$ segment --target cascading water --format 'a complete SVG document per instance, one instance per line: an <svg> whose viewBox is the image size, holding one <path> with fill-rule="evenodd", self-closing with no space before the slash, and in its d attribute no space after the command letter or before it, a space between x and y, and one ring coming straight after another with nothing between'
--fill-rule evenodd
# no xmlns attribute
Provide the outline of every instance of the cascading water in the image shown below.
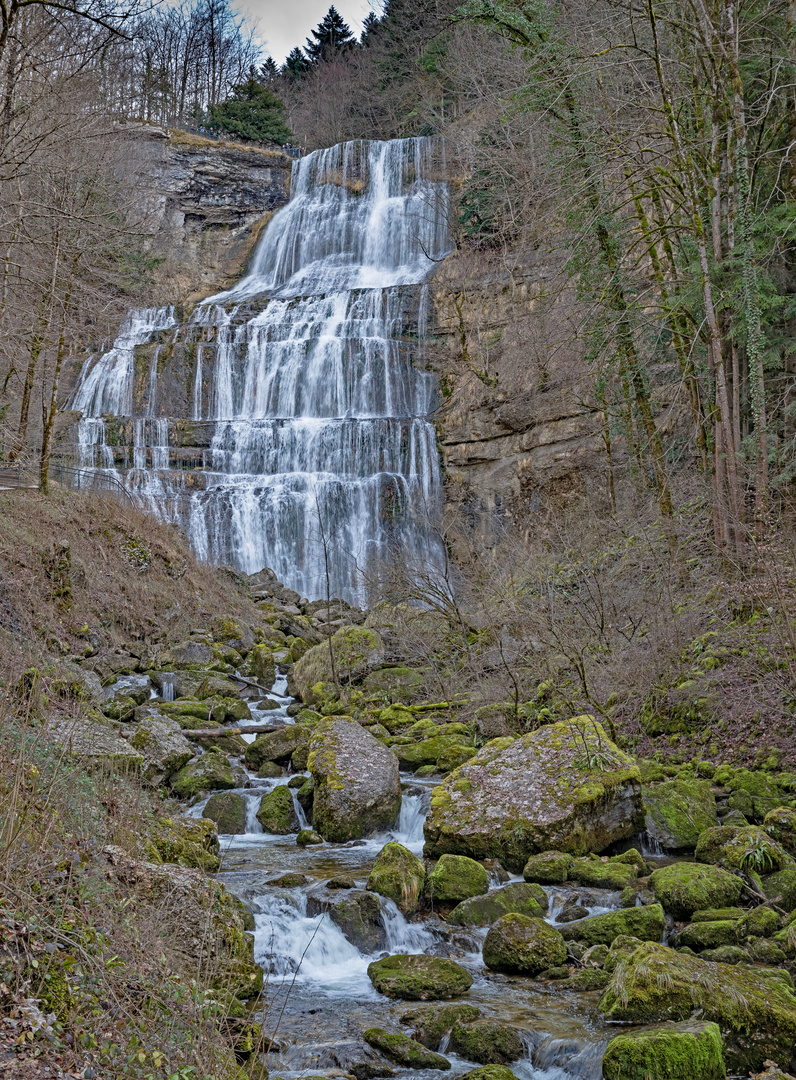
<svg viewBox="0 0 796 1080"><path fill-rule="evenodd" d="M178 326L172 308L133 313L110 352L86 364L69 406L83 413L79 434L80 465L116 469L116 475L144 506L185 528L200 558L235 564L250 574L270 565L282 582L311 599L325 595L327 569L333 594L362 601L364 575L399 555L403 564L433 568L441 557L437 532L439 470L434 429L428 418L434 403L434 377L419 368L427 307L427 279L449 249L447 187L436 164L434 140L411 139L386 142L352 142L311 154L294 165L291 201L269 222L248 274L233 288L199 305L186 325ZM175 404L193 423L175 421Z"/></svg>

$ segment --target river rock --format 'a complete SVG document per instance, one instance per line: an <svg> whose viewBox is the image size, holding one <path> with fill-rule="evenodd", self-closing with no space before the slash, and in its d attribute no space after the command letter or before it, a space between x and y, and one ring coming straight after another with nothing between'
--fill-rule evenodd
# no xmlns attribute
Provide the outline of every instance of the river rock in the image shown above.
<svg viewBox="0 0 796 1080"><path fill-rule="evenodd" d="M281 764L287 764L295 750L299 747L307 744L309 733L307 728L301 725L293 724L259 736L247 748L245 752L246 765L253 769L258 769L266 762L275 762Z"/></svg>
<svg viewBox="0 0 796 1080"><path fill-rule="evenodd" d="M688 1021L696 1009L701 1011L700 1021L714 1021L720 1028L728 1070L744 1075L761 1068L768 1058L790 1067L796 1043L796 998L785 982L748 967L707 962L658 944L644 943L622 958L600 1000L600 1008L608 1020L647 1024L668 1021Z"/></svg>
<svg viewBox="0 0 796 1080"><path fill-rule="evenodd" d="M467 1023L457 1020L452 1027L450 1038L450 1049L456 1054L468 1060L483 1064L504 1064L518 1060L525 1055L525 1049L520 1032L510 1025L490 1020L480 1020L473 1023Z"/></svg>
<svg viewBox="0 0 796 1080"><path fill-rule="evenodd" d="M566 944L560 932L541 919L512 913L501 917L488 931L482 950L484 963L491 969L516 974L536 975L543 971L563 964L567 956Z"/></svg>
<svg viewBox="0 0 796 1080"><path fill-rule="evenodd" d="M391 1060L405 1068L418 1069L447 1070L451 1068L450 1062L445 1058L405 1035L397 1032L388 1032L382 1028L375 1027L364 1031L364 1039L373 1047L378 1050Z"/></svg>
<svg viewBox="0 0 796 1080"><path fill-rule="evenodd" d="M399 768L395 755L364 730L359 724L347 718L334 717L318 725L310 737L308 767L314 779L313 827L327 841L342 842L370 835L394 824L400 810L401 794Z"/></svg>
<svg viewBox="0 0 796 1080"><path fill-rule="evenodd" d="M476 859L497 858L510 870L521 872L531 855L555 849L577 855L599 850L642 829L644 820L639 773L633 759L609 740L601 725L586 715L546 726L519 738L504 737L487 744L474 758L451 773L432 793L430 813L425 824L426 856L432 859L446 853L463 854Z"/></svg>
<svg viewBox="0 0 796 1080"><path fill-rule="evenodd" d="M718 867L689 863L674 863L655 870L649 880L650 886L665 910L678 919L688 919L693 911L733 906L741 896L742 882L739 878Z"/></svg>
<svg viewBox="0 0 796 1080"><path fill-rule="evenodd" d="M318 683L333 683L338 680L347 684L359 681L370 672L380 667L384 660L384 645L378 632L372 629L351 626L338 629L329 640L313 646L290 668L289 679L290 692L305 702L312 704L316 699L312 688ZM334 657L334 672L331 663L330 650Z"/></svg>
<svg viewBox="0 0 796 1080"><path fill-rule="evenodd" d="M227 790L234 788L238 785L227 757L215 749L210 749L200 757L188 762L169 781L173 793L181 798L191 798L203 791Z"/></svg>
<svg viewBox="0 0 796 1080"><path fill-rule="evenodd" d="M568 877L579 884L595 888L621 890L629 886L638 878L638 868L632 863L616 860L608 860L604 862L598 859L576 858L571 861Z"/></svg>
<svg viewBox="0 0 796 1080"><path fill-rule="evenodd" d="M345 891L338 891L309 894L307 898L307 915L312 916L325 912L340 929L348 941L357 947L361 953L371 954L386 947L386 933L378 897L363 890L350 889Z"/></svg>
<svg viewBox="0 0 796 1080"><path fill-rule="evenodd" d="M292 794L286 785L280 785L262 797L256 816L258 821L266 832L275 835L286 835L299 832L299 823L294 807Z"/></svg>
<svg viewBox="0 0 796 1080"><path fill-rule="evenodd" d="M569 869L573 860L571 855L556 851L547 851L536 855L532 855L527 861L523 869L523 876L526 881L541 884L560 884L567 880Z"/></svg>
<svg viewBox="0 0 796 1080"><path fill-rule="evenodd" d="M276 675L276 668L272 653L268 646L264 644L257 644L249 652L243 674L257 681L264 689L269 690L273 687Z"/></svg>
<svg viewBox="0 0 796 1080"><path fill-rule="evenodd" d="M375 988L387 997L408 1000L441 1000L457 997L467 992L474 980L467 970L454 961L425 955L396 954L371 963L368 968L368 975Z"/></svg>
<svg viewBox="0 0 796 1080"><path fill-rule="evenodd" d="M298 832L296 839L297 845L303 847L323 844L325 839L312 829L303 829Z"/></svg>
<svg viewBox="0 0 796 1080"><path fill-rule="evenodd" d="M617 1034L609 1043L602 1062L603 1080L625 1080L634 1075L677 1080L725 1080L726 1074L720 1029L716 1023L709 1022L690 1022L647 1027Z"/></svg>
<svg viewBox="0 0 796 1080"><path fill-rule="evenodd" d="M154 713L141 721L131 735L130 746L142 755L141 775L144 782L154 787L159 786L189 762L194 755L194 748L183 735L179 724L175 721Z"/></svg>
<svg viewBox="0 0 796 1080"><path fill-rule="evenodd" d="M663 848L669 850L694 850L700 835L704 830L718 825L715 799L708 781L696 779L677 779L643 787L643 794L646 811L646 829L649 835L658 840Z"/></svg>
<svg viewBox="0 0 796 1080"><path fill-rule="evenodd" d="M203 817L215 821L221 834L234 835L246 834L246 798L241 794L227 791L218 793L210 797L203 811Z"/></svg>
<svg viewBox="0 0 796 1080"><path fill-rule="evenodd" d="M444 1036L449 1033L456 1022L469 1023L479 1018L481 1010L476 1006L462 1002L438 1007L416 1007L400 1016L400 1022L414 1029L416 1038L424 1045L433 1050L438 1049Z"/></svg>
<svg viewBox="0 0 796 1080"><path fill-rule="evenodd" d="M366 890L390 898L404 915L411 916L417 908L425 879L425 866L419 858L402 845L393 841L384 846L377 856L372 870L367 881Z"/></svg>
<svg viewBox="0 0 796 1080"><path fill-rule="evenodd" d="M663 935L665 924L664 911L659 903L644 906L629 908L594 916L582 921L570 923L561 927L561 935L565 941L577 941L589 946L602 944L609 945L620 935L631 935L641 941L650 941L659 942Z"/></svg>
<svg viewBox="0 0 796 1080"><path fill-rule="evenodd" d="M221 861L219 857L220 846L217 829L214 822L200 819L163 817L155 820L149 829L146 844L147 857L153 862L174 863L182 866L214 872L220 868Z"/></svg>
<svg viewBox="0 0 796 1080"><path fill-rule="evenodd" d="M430 898L436 902L447 904L457 904L472 897L487 893L489 885L487 871L481 864L465 856L444 854L440 858L429 877L427 889Z"/></svg>
<svg viewBox="0 0 796 1080"><path fill-rule="evenodd" d="M505 1066L497 1065L482 1066L463 1075L459 1080L518 1080L518 1076Z"/></svg>
<svg viewBox="0 0 796 1080"><path fill-rule="evenodd" d="M505 914L516 913L531 917L544 917L548 908L548 898L542 887L536 884L513 883L500 888L491 890L487 894L470 898L457 905L447 917L447 921L456 925L482 926L491 925Z"/></svg>

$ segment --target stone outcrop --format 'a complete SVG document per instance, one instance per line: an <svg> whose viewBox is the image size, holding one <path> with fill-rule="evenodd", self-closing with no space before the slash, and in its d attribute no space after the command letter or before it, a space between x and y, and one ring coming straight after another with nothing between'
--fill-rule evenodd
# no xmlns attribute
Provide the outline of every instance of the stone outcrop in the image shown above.
<svg viewBox="0 0 796 1080"><path fill-rule="evenodd" d="M644 822L639 774L633 759L612 743L599 723L586 716L549 725L519 738L504 737L487 744L473 759L458 768L435 790L425 828L425 855L431 859L446 853L465 854L475 859L497 858L511 871L521 872L530 855L555 849L579 855L599 850L638 831Z"/></svg>

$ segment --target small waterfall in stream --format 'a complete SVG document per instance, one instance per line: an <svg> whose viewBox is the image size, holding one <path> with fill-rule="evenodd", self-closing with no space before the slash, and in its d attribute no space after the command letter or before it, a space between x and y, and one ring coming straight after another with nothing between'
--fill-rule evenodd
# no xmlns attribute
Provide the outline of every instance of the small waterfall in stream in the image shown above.
<svg viewBox="0 0 796 1080"><path fill-rule="evenodd" d="M293 165L292 199L268 224L247 275L235 287L200 304L183 325L172 308L133 312L109 352L86 362L69 406L81 412L77 449L80 466L110 469L144 507L184 528L200 558L235 564L249 574L269 565L285 584L311 599L325 595L327 561L334 595L362 602L364 573L391 559L432 568L441 558L437 532L439 468L434 429L428 418L434 406L435 378L421 366L429 294L424 283L450 248L447 220L448 194L433 139L410 139L385 142L352 142L313 153Z"/></svg>

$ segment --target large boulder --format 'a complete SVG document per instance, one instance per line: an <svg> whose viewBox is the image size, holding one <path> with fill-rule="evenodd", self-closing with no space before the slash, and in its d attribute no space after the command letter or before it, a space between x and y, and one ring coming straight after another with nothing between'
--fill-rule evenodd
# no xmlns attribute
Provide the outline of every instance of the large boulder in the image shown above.
<svg viewBox="0 0 796 1080"><path fill-rule="evenodd" d="M307 913L310 917L324 912L337 925L348 941L365 954L371 954L386 947L386 931L381 913L381 907L377 896L362 890L353 889L337 890L326 889L322 892L309 894L307 898Z"/></svg>
<svg viewBox="0 0 796 1080"><path fill-rule="evenodd" d="M700 835L704 830L718 825L715 799L708 781L696 779L677 779L643 787L643 795L646 812L646 829L650 836L658 840L663 848L669 850L694 850Z"/></svg>
<svg viewBox="0 0 796 1080"><path fill-rule="evenodd" d="M236 835L245 834L247 813L246 800L244 796L235 792L226 791L215 794L207 802L203 811L203 817L215 822L220 833L228 835Z"/></svg>
<svg viewBox="0 0 796 1080"><path fill-rule="evenodd" d="M286 835L299 832L299 822L295 811L292 794L286 785L280 785L262 797L256 816L258 821L265 832L275 835Z"/></svg>
<svg viewBox="0 0 796 1080"><path fill-rule="evenodd" d="M526 881L541 884L560 884L567 880L568 875L573 859L571 855L556 851L547 851L531 856L527 861L523 871L523 876Z"/></svg>
<svg viewBox="0 0 796 1080"><path fill-rule="evenodd" d="M454 961L425 955L396 954L371 963L366 971L375 988L387 997L408 1000L443 1000L460 996L468 991L473 982L473 978L466 969Z"/></svg>
<svg viewBox="0 0 796 1080"><path fill-rule="evenodd" d="M796 997L783 980L769 977L755 969L721 963L710 963L658 944L646 943L636 947L632 953L622 956L600 1001L600 1009L609 1020L644 1024L688 1020L696 1010L700 1012L700 1020L714 1022L720 1027L728 1069L743 1075L759 1070L766 1059L772 1059L790 1068L796 1044Z"/></svg>
<svg viewBox="0 0 796 1080"><path fill-rule="evenodd" d="M191 798L201 792L233 789L238 785L233 774L231 764L224 754L211 749L182 767L169 781L173 793L180 798Z"/></svg>
<svg viewBox="0 0 796 1080"><path fill-rule="evenodd" d="M428 894L434 901L445 904L457 904L472 897L482 895L488 891L489 884L487 871L481 864L465 856L444 854L440 858L430 875L427 888Z"/></svg>
<svg viewBox="0 0 796 1080"><path fill-rule="evenodd" d="M220 868L221 862L219 856L220 846L217 829L212 821L199 819L162 817L156 820L148 831L146 850L148 858L155 863L174 863L182 866L214 872Z"/></svg>
<svg viewBox="0 0 796 1080"><path fill-rule="evenodd" d="M512 913L503 916L490 928L484 941L482 952L484 963L491 969L515 974L536 975L547 969L560 966L565 962L567 955L566 945L561 933L539 918L530 918L520 914Z"/></svg>
<svg viewBox="0 0 796 1080"><path fill-rule="evenodd" d="M452 1027L450 1038L450 1048L452 1052L468 1060L483 1064L504 1064L518 1060L526 1055L526 1051L520 1031L511 1025L491 1020L481 1020L474 1023L463 1023L459 1019Z"/></svg>
<svg viewBox="0 0 796 1080"><path fill-rule="evenodd" d="M567 924L561 927L562 938L567 941L577 941L589 946L602 944L611 945L616 938L622 935L630 935L644 941L659 942L663 935L665 924L664 912L660 904L653 904L645 906L636 907L610 912Z"/></svg>
<svg viewBox="0 0 796 1080"><path fill-rule="evenodd" d="M431 809L425 825L426 857L433 858L446 853L464 854L476 859L497 858L511 871L521 872L532 854L556 849L576 854L600 850L643 829L644 818L639 773L633 759L612 743L599 723L587 715L543 727L520 738L503 737L488 744L473 758L450 774L432 794Z"/></svg>
<svg viewBox="0 0 796 1080"><path fill-rule="evenodd" d="M342 842L367 836L390 827L398 817L401 801L400 775L396 756L355 722L345 717L333 717L316 726L309 743L308 767L314 779L313 828L327 841Z"/></svg>
<svg viewBox="0 0 796 1080"><path fill-rule="evenodd" d="M311 704L316 699L312 688L319 683L333 683L337 681L347 684L359 681L370 672L381 666L384 660L384 646L378 631L362 627L349 626L336 631L329 640L313 646L290 669L289 682L290 692ZM334 669L331 661L334 655Z"/></svg>
<svg viewBox="0 0 796 1080"><path fill-rule="evenodd" d="M568 877L572 880L589 887L616 890L621 890L633 884L638 876L638 867L633 863L616 860L606 860L604 863L601 859L577 858L572 860L569 869Z"/></svg>
<svg viewBox="0 0 796 1080"><path fill-rule="evenodd" d="M540 885L515 882L500 888L494 889L483 895L472 897L458 904L448 916L448 922L457 925L480 926L491 925L505 914L516 913L531 917L544 917L548 907L548 897Z"/></svg>
<svg viewBox="0 0 796 1080"><path fill-rule="evenodd" d="M264 689L269 690L273 687L276 674L275 664L272 653L268 646L264 644L257 644L249 652L243 674L257 681Z"/></svg>
<svg viewBox="0 0 796 1080"><path fill-rule="evenodd" d="M461 1001L453 1004L440 1006L417 1006L400 1016L400 1023L412 1027L419 1042L431 1049L438 1049L444 1036L449 1033L457 1022L469 1023L479 1018L481 1010L476 1006Z"/></svg>
<svg viewBox="0 0 796 1080"><path fill-rule="evenodd" d="M403 914L409 916L416 911L425 880L425 869L423 861L402 845L393 840L383 847L377 856L372 870L367 880L366 889L391 899Z"/></svg>
<svg viewBox="0 0 796 1080"><path fill-rule="evenodd" d="M690 1022L647 1027L617 1034L609 1043L602 1062L603 1080L628 1080L632 1077L643 1076L658 1080L725 1080L726 1074L720 1030L717 1024L709 1022Z"/></svg>
<svg viewBox="0 0 796 1080"><path fill-rule="evenodd" d="M409 1069L449 1070L452 1066L448 1060L418 1042L399 1032L388 1032L382 1028L374 1027L363 1032L366 1042L397 1064Z"/></svg>
<svg viewBox="0 0 796 1080"><path fill-rule="evenodd" d="M247 766L253 769L258 769L266 762L273 762L287 764L296 750L301 747L307 745L309 734L307 727L296 724L288 724L276 730L257 736L254 742L248 745L245 752L245 759Z"/></svg>
<svg viewBox="0 0 796 1080"><path fill-rule="evenodd" d="M141 720L130 737L130 745L142 755L141 777L150 786L159 786L184 766L194 755L194 748L183 735L177 721L153 713Z"/></svg>
<svg viewBox="0 0 796 1080"><path fill-rule="evenodd" d="M741 879L718 867L693 863L674 863L655 870L649 880L650 886L665 910L678 919L688 919L693 912L714 908L731 907L738 901L742 890Z"/></svg>

